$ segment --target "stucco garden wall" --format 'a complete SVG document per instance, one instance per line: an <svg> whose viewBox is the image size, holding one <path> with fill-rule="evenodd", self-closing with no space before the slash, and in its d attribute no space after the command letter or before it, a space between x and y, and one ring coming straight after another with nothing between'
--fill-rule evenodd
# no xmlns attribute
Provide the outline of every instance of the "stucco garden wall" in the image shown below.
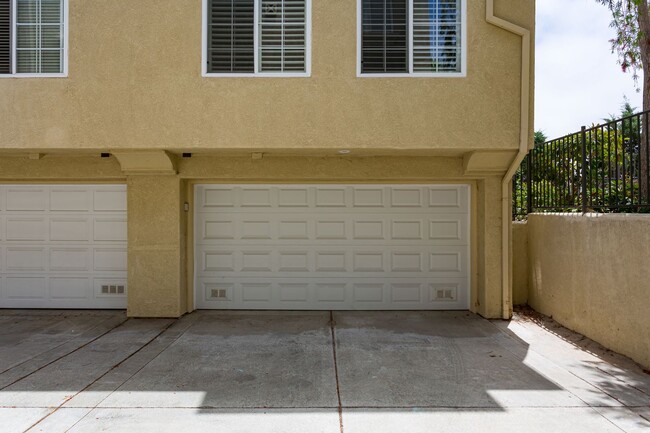
<svg viewBox="0 0 650 433"><path fill-rule="evenodd" d="M524 305L528 303L528 226L526 222L514 222L512 226L512 233L511 237L512 241L512 275L513 305Z"/></svg>
<svg viewBox="0 0 650 433"><path fill-rule="evenodd" d="M617 352L627 355L646 367L650 367L650 317L648 310L650 298L650 216L615 214L582 216L577 214L531 214L528 219L527 228L528 304L538 312L551 316L561 324L586 336ZM524 230L516 228L515 232L513 250L518 251L525 240ZM520 275L522 263L515 254L515 275Z"/></svg>

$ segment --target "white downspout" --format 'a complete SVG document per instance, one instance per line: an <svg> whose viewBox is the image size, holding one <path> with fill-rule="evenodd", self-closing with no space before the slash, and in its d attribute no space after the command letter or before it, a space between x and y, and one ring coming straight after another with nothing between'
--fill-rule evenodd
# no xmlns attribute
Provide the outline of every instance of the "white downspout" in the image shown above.
<svg viewBox="0 0 650 433"><path fill-rule="evenodd" d="M531 31L500 18L494 16L494 0L486 0L486 21L491 24L522 37L521 56L521 92L520 139L518 152L502 180L502 317L509 320L512 314L510 280L510 233L511 215L510 182L528 151L529 136L530 80L530 63L531 49L530 45Z"/></svg>

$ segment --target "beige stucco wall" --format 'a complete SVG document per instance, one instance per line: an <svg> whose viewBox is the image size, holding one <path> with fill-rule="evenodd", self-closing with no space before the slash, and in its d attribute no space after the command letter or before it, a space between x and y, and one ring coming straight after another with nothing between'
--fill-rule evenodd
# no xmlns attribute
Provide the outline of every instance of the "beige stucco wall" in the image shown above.
<svg viewBox="0 0 650 433"><path fill-rule="evenodd" d="M0 182L36 182L104 182L127 183L128 229L128 269L129 315L140 317L175 317L191 310L193 303L193 275L192 188L194 183L252 183L256 182L275 183L309 182L318 183L463 183L471 185L471 309L487 317L500 317L502 300L501 291L501 219L500 176L473 177L465 175L462 158L420 157L265 157L259 161L244 157L197 156L177 159L177 175L147 175L123 174L115 158L58 155L32 160L24 156L0 157ZM183 211L186 201L190 211Z"/></svg>
<svg viewBox="0 0 650 433"><path fill-rule="evenodd" d="M185 194L184 185L177 176L129 176L127 184L128 249L128 315L132 317L178 317L187 311L185 263L183 263L185 244L183 240L185 227L183 205Z"/></svg>
<svg viewBox="0 0 650 433"><path fill-rule="evenodd" d="M647 274L650 267L650 216L615 214L586 216L576 215L546 215L532 214L528 220L529 264L530 273L529 304L537 311L551 316L560 323L596 341L613 350L628 356L645 366L650 367L650 316L647 309L650 304L650 279Z"/></svg>
<svg viewBox="0 0 650 433"><path fill-rule="evenodd" d="M356 0L312 0L312 75L308 78L201 78L201 0L120 0L105 2L69 0L69 76L65 78L0 78L0 182L126 182L128 186L129 316L177 316L192 309L192 184L200 182L265 182L272 183L305 182L465 183L472 186L472 309L487 317L501 317L501 179L519 144L521 117L521 38L486 22L486 0L468 0L468 66L466 78L356 78ZM495 15L534 30L534 0L495 0ZM334 156L341 147L354 150L348 157ZM253 151L264 152L261 160L250 159ZM192 151L193 158L180 158L181 151ZM100 159L100 151L116 155ZM133 155L134 151L152 151L148 154ZM182 210L187 201L191 211Z"/></svg>
<svg viewBox="0 0 650 433"><path fill-rule="evenodd" d="M0 149L122 149L145 148L208 150L223 149L332 149L343 148L443 150L517 148L520 117L520 63L521 38L485 22L485 0L468 0L468 69L466 78L356 78L356 0L312 0L312 76L308 78L202 78L201 73L201 0L129 0L101 1L69 0L69 76L65 78L37 79L2 78L0 84ZM534 26L534 0L496 0L496 14L531 30Z"/></svg>
<svg viewBox="0 0 650 433"><path fill-rule="evenodd" d="M512 246L511 250L512 262L512 275L513 305L524 305L528 303L528 278L529 274L528 261L528 227L527 222L521 222L517 221L512 223Z"/></svg>

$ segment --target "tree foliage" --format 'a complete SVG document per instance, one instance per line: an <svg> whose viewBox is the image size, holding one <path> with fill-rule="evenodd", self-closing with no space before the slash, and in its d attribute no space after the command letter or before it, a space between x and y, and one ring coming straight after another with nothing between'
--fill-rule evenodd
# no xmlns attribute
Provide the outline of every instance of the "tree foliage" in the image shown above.
<svg viewBox="0 0 650 433"><path fill-rule="evenodd" d="M528 211L529 199L534 210L550 210L568 212L576 212L582 210L583 174L587 180L585 193L591 206L600 212L650 212L650 207L635 208L631 205L649 202L643 189L641 156L642 136L643 132L642 117L634 116L635 109L626 98L621 105L619 114L614 114L601 125L592 125L585 135L585 153L586 169L582 170L583 150L583 141L581 133L570 134L560 139L547 141L542 131L536 131L531 170L529 172L526 159L513 178L513 215L517 218L523 218Z"/></svg>
<svg viewBox="0 0 650 433"><path fill-rule="evenodd" d="M631 71L636 80L638 77L638 72L643 68L640 50L640 44L643 33L640 29L638 15L640 6L645 6L647 9L647 1L639 0L596 0L600 3L606 6L612 14L612 18L611 27L616 31L616 37L610 40L612 51L617 53L619 58L619 62L624 72Z"/></svg>

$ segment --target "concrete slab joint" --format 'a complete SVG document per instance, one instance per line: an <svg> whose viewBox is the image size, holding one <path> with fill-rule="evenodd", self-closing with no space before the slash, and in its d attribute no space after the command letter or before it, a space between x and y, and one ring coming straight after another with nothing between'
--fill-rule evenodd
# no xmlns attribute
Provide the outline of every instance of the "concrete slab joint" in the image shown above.
<svg viewBox="0 0 650 433"><path fill-rule="evenodd" d="M547 320L518 313L513 321L489 321L467 312L279 312L275 311L195 312L178 320L156 319L125 319L123 312L94 311L68 312L0 311L0 430L4 433L178 432L251 431L258 433L333 433L392 432L427 433L524 431L528 433L583 432L593 433L650 432L650 378L635 364Z"/></svg>

